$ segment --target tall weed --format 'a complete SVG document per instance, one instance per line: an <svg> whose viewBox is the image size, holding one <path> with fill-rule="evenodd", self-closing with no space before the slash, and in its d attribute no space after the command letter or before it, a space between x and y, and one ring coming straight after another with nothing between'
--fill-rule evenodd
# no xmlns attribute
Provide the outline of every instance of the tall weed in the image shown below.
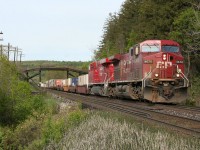
<svg viewBox="0 0 200 150"><path fill-rule="evenodd" d="M119 122L118 119L101 117L99 114L94 114L84 122L81 123L78 127L68 131L65 135L63 139L58 143L55 142L50 144L45 148L50 149L80 149L84 150L88 149L115 150L129 149L134 150L142 150L146 149L153 150L186 150L191 149L196 150L200 148L200 141L197 139L184 138L177 136L173 136L167 133L161 131L151 132L148 128L138 127L134 124L127 123L126 121L122 122Z"/></svg>
<svg viewBox="0 0 200 150"><path fill-rule="evenodd" d="M197 74L196 77L195 75L191 81L191 86L189 91L190 95L189 100L188 98L187 104L192 105L200 106L200 78Z"/></svg>

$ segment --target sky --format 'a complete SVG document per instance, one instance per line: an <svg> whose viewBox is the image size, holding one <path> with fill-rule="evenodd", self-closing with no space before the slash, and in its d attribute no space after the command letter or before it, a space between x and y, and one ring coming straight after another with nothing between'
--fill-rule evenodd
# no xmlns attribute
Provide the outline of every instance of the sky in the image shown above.
<svg viewBox="0 0 200 150"><path fill-rule="evenodd" d="M3 39L0 43L5 45L9 43L13 46L17 46L22 49L24 55L21 60L44 60L67 61L88 61L92 59L93 54L93 50L97 49L100 40L103 33L103 26L110 13L119 12L122 4L125 0L0 0L1 4L0 13L0 29L3 33Z"/></svg>

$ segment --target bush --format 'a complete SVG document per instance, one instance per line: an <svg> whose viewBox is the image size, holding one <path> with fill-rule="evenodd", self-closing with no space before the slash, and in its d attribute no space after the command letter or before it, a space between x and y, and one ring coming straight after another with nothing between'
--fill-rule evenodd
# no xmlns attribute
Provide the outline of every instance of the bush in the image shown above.
<svg viewBox="0 0 200 150"><path fill-rule="evenodd" d="M86 116L87 115L83 112L79 110L74 110L76 111L71 112L66 116L65 112L63 115L56 116L55 118L50 118L47 120L46 121L44 126L42 130L43 130L43 134L42 132L43 137L43 141L47 144L51 142L51 141L55 141L57 142L63 137L63 133L70 128L75 127L83 121Z"/></svg>
<svg viewBox="0 0 200 150"><path fill-rule="evenodd" d="M4 132L0 130L0 149L42 149L47 145L51 145L51 143L58 142L62 139L65 133L69 130L76 127L78 125L86 118L86 113L80 110L74 110L71 112L66 112L68 111L61 113L52 115L51 113L44 114L40 114L36 112L35 112L33 116L28 119L27 119L22 123L18 125L15 129L9 128L4 128Z"/></svg>
<svg viewBox="0 0 200 150"><path fill-rule="evenodd" d="M31 103L30 101L30 105L32 102L32 112L30 116L29 114L29 118L19 124L15 127L13 128L9 127L11 128L4 127L2 131L0 129L0 148L5 149L23 149L28 146L33 144L39 148L40 146L45 144L41 138L43 135L43 128L45 123L48 119L47 118L53 114L51 113L56 111L53 109L55 109L57 105L54 99L54 103L53 100L48 98L46 100L44 96L39 95L34 97L33 98ZM55 126L52 128L56 128L59 126Z"/></svg>
<svg viewBox="0 0 200 150"><path fill-rule="evenodd" d="M31 88L29 84L23 81L19 81L18 73L16 67L5 58L1 57L0 60L0 70L1 68L0 77L0 115L2 116L0 119L0 124L9 125L15 124L20 122L27 118L27 116L29 116L31 112L31 102L30 104L31 98Z"/></svg>
<svg viewBox="0 0 200 150"><path fill-rule="evenodd" d="M14 64L10 63L6 58L2 57L0 59L0 94L0 125L5 125L3 126L10 125L15 126L20 123L27 119L29 116L33 115L33 112L48 113L56 113L56 104L52 100L46 101L45 102L44 96L40 95L33 95L31 94L32 88L29 83L20 80L18 76L18 72Z"/></svg>
<svg viewBox="0 0 200 150"><path fill-rule="evenodd" d="M194 76L191 80L191 86L189 92L190 96L188 100L187 101L187 105L193 105L200 106L200 97L199 99L200 95L200 87L199 89L200 85L200 78L197 74L197 76Z"/></svg>

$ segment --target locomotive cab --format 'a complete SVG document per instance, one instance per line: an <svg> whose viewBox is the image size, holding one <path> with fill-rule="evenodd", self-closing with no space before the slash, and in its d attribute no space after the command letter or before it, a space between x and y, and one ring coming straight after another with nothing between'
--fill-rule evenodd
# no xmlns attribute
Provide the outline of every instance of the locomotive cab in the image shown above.
<svg viewBox="0 0 200 150"><path fill-rule="evenodd" d="M187 94L187 89L189 82L187 78L184 74L184 66L183 61L184 59L180 52L180 48L179 44L173 41L169 40L152 40L148 41L142 42L140 46L143 59L143 80L142 78L143 86L144 98L147 99L151 99L153 102L178 103L184 100L186 100Z"/></svg>

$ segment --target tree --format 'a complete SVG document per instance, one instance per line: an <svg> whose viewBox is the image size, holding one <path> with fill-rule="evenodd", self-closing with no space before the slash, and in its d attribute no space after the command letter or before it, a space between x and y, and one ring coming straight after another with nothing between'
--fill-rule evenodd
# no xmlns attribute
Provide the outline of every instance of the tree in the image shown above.
<svg viewBox="0 0 200 150"><path fill-rule="evenodd" d="M187 0L180 0L166 1L163 4L163 0L126 0L121 7L121 9L118 13L110 14L108 18L105 23L103 35L99 45L99 49L94 53L96 59L104 58L117 53L123 53L128 52L129 48L135 44L148 39L169 39L170 35L170 32L174 30L173 25L174 20L179 16L182 11L192 6Z"/></svg>
<svg viewBox="0 0 200 150"><path fill-rule="evenodd" d="M30 85L26 82L25 81L21 81L18 76L18 72L14 64L10 63L7 59L6 57L0 57L0 108L0 124L8 125L12 125L20 122L26 119L31 114L33 110L37 110L38 108L39 107L34 107L37 102L38 104L36 97L32 96L31 93L31 89ZM43 105L39 106L42 107L42 106Z"/></svg>

